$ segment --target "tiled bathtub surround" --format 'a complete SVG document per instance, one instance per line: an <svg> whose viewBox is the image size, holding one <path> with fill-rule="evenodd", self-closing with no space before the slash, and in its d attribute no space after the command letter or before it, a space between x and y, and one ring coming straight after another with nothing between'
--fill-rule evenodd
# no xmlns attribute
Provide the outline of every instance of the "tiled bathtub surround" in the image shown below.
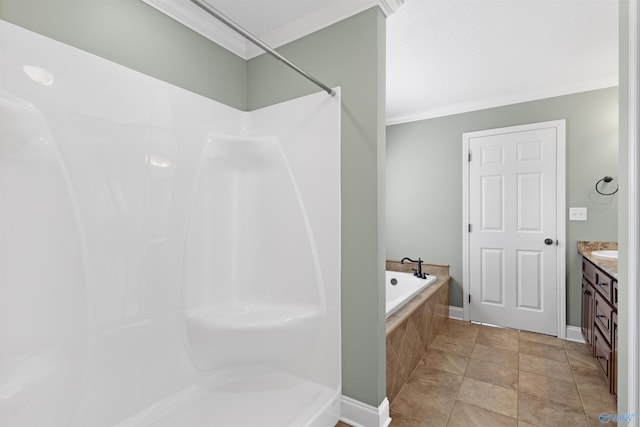
<svg viewBox="0 0 640 427"><path fill-rule="evenodd" d="M386 260L386 271L393 271L413 273L413 269L417 269L417 263L408 262L402 263L399 261L394 261ZM449 276L449 265L429 264L423 263L422 267L423 271L429 274L434 275L439 278L442 277Z"/></svg>
<svg viewBox="0 0 640 427"><path fill-rule="evenodd" d="M449 303L449 283L448 268L440 266L434 266L439 267L438 280L413 299L406 305L387 319L386 344L386 365L387 396L391 403L414 371L431 343L439 333L448 317ZM394 267L394 262L387 261L387 269L394 271L402 271ZM425 270L431 274L436 274L428 265Z"/></svg>

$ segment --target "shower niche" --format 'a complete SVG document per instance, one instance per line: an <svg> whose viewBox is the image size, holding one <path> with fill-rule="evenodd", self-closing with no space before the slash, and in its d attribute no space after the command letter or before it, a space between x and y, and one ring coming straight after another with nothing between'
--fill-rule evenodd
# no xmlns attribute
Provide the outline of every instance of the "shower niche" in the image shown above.
<svg viewBox="0 0 640 427"><path fill-rule="evenodd" d="M340 414L340 92L334 97L319 93L250 112L242 112L10 24L0 20L0 108L12 113L11 126L0 127L0 244L0 266L12 274L0 275L1 312L0 343L0 424L23 426L55 425L60 426L218 426L334 426ZM45 315L33 307L46 307Z"/></svg>

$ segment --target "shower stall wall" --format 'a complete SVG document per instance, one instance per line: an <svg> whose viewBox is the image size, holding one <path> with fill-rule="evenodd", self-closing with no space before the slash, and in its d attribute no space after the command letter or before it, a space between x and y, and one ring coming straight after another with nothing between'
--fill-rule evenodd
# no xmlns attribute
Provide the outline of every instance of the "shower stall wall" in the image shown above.
<svg viewBox="0 0 640 427"><path fill-rule="evenodd" d="M241 112L0 20L0 303L0 425L12 426L275 426L334 426L340 413L340 98L319 93L251 112Z"/></svg>

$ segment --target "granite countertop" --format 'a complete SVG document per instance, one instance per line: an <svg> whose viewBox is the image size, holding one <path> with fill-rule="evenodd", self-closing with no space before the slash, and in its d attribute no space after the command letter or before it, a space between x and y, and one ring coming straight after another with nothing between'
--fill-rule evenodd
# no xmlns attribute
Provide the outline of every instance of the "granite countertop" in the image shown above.
<svg viewBox="0 0 640 427"><path fill-rule="evenodd" d="M591 254L593 251L602 250L617 250L618 248L617 242L603 242L579 241L577 243L578 252L594 264L599 267L614 278L618 280L618 260L599 257Z"/></svg>

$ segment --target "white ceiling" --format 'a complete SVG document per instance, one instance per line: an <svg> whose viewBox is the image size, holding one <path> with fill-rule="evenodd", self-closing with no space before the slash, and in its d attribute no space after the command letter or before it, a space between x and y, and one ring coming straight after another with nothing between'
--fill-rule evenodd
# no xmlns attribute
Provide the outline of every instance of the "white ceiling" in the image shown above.
<svg viewBox="0 0 640 427"><path fill-rule="evenodd" d="M387 19L387 123L395 123L446 115L617 85L618 13L617 0L406 0L405 4Z"/></svg>
<svg viewBox="0 0 640 427"><path fill-rule="evenodd" d="M377 5L381 7L387 16L387 123L391 124L446 115L617 85L617 62L618 0L206 0L212 5L273 47L277 47ZM143 0L242 57L247 59L262 53L257 48L193 5L187 0Z"/></svg>

